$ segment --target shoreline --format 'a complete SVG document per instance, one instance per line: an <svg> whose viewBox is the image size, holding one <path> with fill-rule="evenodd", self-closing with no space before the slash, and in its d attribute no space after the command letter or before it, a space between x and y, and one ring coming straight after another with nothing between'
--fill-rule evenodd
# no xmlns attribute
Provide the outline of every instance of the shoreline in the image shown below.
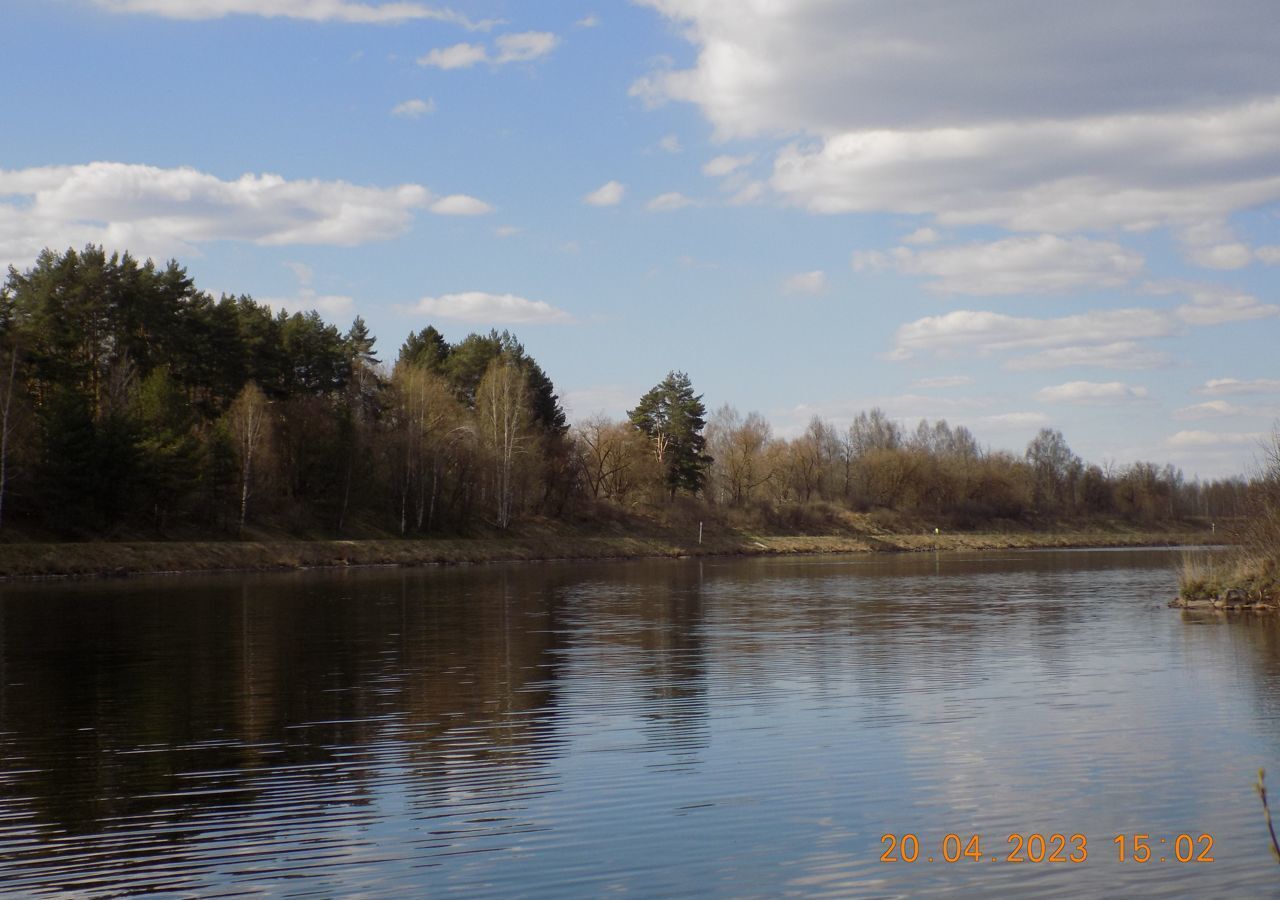
<svg viewBox="0 0 1280 900"><path fill-rule="evenodd" d="M54 579L284 571L326 568L444 566L494 563L592 561L700 557L734 557L877 553L945 552L1018 549L1091 549L1196 546L1213 539L1209 534L1190 530L1116 532L1100 531L984 532L940 534L766 535L725 535L697 543L677 542L661 535L520 537L410 540L144 541L0 544L0 582Z"/></svg>

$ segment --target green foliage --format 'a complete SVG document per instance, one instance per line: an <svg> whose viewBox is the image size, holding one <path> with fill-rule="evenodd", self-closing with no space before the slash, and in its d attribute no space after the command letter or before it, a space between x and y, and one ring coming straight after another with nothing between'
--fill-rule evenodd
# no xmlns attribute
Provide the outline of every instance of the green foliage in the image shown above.
<svg viewBox="0 0 1280 900"><path fill-rule="evenodd" d="M704 434L706 411L701 395L695 395L689 376L685 373L672 371L662 381L643 396L635 409L628 411L628 417L633 426L650 438L657 458L662 468L664 484L673 496L681 489L696 495L703 489L712 458L705 454L706 440Z"/></svg>
<svg viewBox="0 0 1280 900"><path fill-rule="evenodd" d="M451 343L432 325L407 335L390 374L378 360L375 339L359 316L344 333L314 312L288 314L241 295L209 296L173 261L160 265L90 246L80 250L44 251L24 273L12 268L0 290L0 337L14 386L4 458L4 528L25 523L67 535L232 532L251 506L253 526L313 534L358 528L392 534L462 532L494 517L504 526L524 514L559 516L596 501L630 509L647 506L657 493L701 495L709 502L742 509L769 506L775 521L812 518L803 509L862 510L885 507L973 525L1001 518L1118 514L1145 522L1185 515L1238 516L1252 508L1260 485L1243 479L1188 484L1172 469L1141 462L1117 471L1083 466L1058 432L1046 430L1019 457L982 449L964 426L923 422L909 433L879 408L857 416L845 432L818 418L796 439L775 438L763 418L726 409L706 428L706 409L686 374L674 371L642 397L625 422L583 422L572 437L552 380L511 332L492 330ZM518 388L479 398L485 374L498 366ZM245 397L253 398L258 432L247 430ZM663 503L663 515L698 502Z"/></svg>

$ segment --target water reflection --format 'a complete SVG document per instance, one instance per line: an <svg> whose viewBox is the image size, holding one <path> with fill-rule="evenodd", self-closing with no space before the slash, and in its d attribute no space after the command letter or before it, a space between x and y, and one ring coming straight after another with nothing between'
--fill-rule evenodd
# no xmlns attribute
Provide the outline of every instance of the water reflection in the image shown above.
<svg viewBox="0 0 1280 900"><path fill-rule="evenodd" d="M1149 895L1270 889L1276 882L1249 787L1254 768L1280 760L1280 629L1272 618L1219 618L1164 609L1173 587L1171 554L1101 551L366 571L3 587L0 602L0 890L111 895L145 890L394 895L425 891L559 896L597 893L917 895L955 890L1102 896L1124 887ZM1068 867L886 865L879 862L882 833L912 831L936 842L947 832L982 833L996 855L1009 832L1087 831L1095 844L1089 865ZM1140 872L1111 860L1110 835L1122 831L1214 831L1220 861L1209 868Z"/></svg>

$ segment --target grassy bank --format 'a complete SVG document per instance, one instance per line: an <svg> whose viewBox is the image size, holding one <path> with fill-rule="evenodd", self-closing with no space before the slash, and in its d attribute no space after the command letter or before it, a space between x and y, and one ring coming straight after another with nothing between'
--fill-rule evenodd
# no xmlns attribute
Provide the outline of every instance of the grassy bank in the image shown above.
<svg viewBox="0 0 1280 900"><path fill-rule="evenodd" d="M389 540L121 541L112 542L0 544L0 577L83 576L238 570L262 571L304 568L384 565L411 566L521 561L578 560L728 555L744 556L865 552L902 552L1007 549L1189 545L1207 541L1207 533L1189 527L1152 531L1118 527L1035 531L1013 530L943 534L873 531L828 535L761 535L738 532L706 533L701 544L690 529L643 528L620 534L616 528L527 527L511 536L451 539Z"/></svg>
<svg viewBox="0 0 1280 900"><path fill-rule="evenodd" d="M1275 554L1250 544L1217 554L1201 551L1187 551L1183 556L1180 574L1180 594L1174 605L1186 607L1205 606L1253 606L1280 607L1280 561Z"/></svg>
<svg viewBox="0 0 1280 900"><path fill-rule="evenodd" d="M1255 481L1251 498L1252 514L1241 523L1239 543L1230 552L1217 554L1190 552L1184 555L1180 581L1180 593L1173 605L1185 607L1202 606L1280 608L1280 430L1276 430L1267 449L1267 467Z"/></svg>

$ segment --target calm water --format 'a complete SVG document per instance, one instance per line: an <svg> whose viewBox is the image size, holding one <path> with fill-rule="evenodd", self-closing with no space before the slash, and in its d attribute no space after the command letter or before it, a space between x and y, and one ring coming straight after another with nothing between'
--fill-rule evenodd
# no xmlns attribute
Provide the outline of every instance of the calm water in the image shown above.
<svg viewBox="0 0 1280 900"><path fill-rule="evenodd" d="M143 580L0 587L0 891L14 895L167 892L183 896L424 896L777 895L1260 896L1280 892L1253 783L1258 766L1273 767L1280 797L1280 625L1270 619L1170 611L1176 553L1115 551L553 565ZM1009 833L1085 833L1089 858L1083 863L1006 863ZM1212 834L1214 863L1176 863L1171 843L1178 833ZM919 835L918 862L881 863L883 833ZM1113 836L1150 833L1152 862L1118 864ZM982 861L942 862L942 837L981 835Z"/></svg>

